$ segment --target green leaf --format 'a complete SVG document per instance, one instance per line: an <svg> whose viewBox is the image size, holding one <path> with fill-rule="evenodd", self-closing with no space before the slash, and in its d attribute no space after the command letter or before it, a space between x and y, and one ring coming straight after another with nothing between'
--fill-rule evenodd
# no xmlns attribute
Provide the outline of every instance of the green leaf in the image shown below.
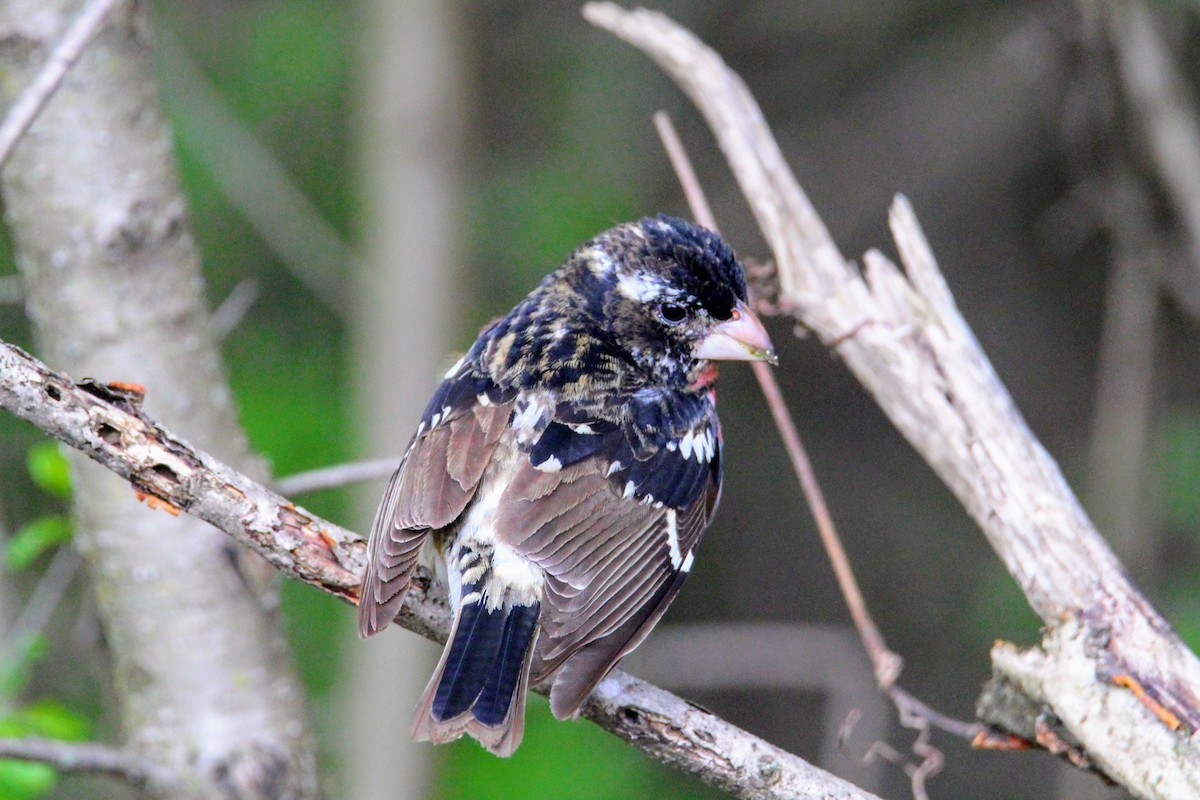
<svg viewBox="0 0 1200 800"><path fill-rule="evenodd" d="M71 540L72 531L70 520L65 515L53 514L40 517L23 526L5 543L4 552L5 563L9 570L18 571L26 568L46 551Z"/></svg>
<svg viewBox="0 0 1200 800"><path fill-rule="evenodd" d="M44 699L16 709L4 720L0 724L10 723L21 729L20 735L30 735L69 741L82 741L91 737L91 725L87 719L56 700Z"/></svg>
<svg viewBox="0 0 1200 800"><path fill-rule="evenodd" d="M57 778L55 770L45 764L12 760L0 760L0 798L7 800L35 800L47 794L55 785Z"/></svg>
<svg viewBox="0 0 1200 800"><path fill-rule="evenodd" d="M12 710L0 718L0 737L12 737L35 736L71 741L80 741L88 739L91 734L91 725L89 721L57 700L44 699Z"/></svg>
<svg viewBox="0 0 1200 800"><path fill-rule="evenodd" d="M55 700L42 700L14 710L0 718L0 738L35 736L71 741L82 741L92 737L91 722ZM46 764L0 759L0 800L36 800L51 790L57 779L57 772Z"/></svg>
<svg viewBox="0 0 1200 800"><path fill-rule="evenodd" d="M69 463L61 451L57 442L44 442L31 448L27 457L27 467L31 478L36 485L44 491L59 498L68 499L72 492L72 487Z"/></svg>

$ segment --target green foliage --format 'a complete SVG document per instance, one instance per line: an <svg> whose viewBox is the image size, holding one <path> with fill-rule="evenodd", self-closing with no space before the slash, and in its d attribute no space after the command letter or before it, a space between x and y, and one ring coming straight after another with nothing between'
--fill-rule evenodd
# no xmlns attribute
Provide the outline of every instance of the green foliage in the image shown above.
<svg viewBox="0 0 1200 800"><path fill-rule="evenodd" d="M48 646L44 637L39 634L31 634L19 638L17 641L9 643L9 651L3 654L4 659L0 664L0 698L12 698L28 684L33 666L44 659L48 651Z"/></svg>
<svg viewBox="0 0 1200 800"><path fill-rule="evenodd" d="M65 515L60 513L48 513L38 517L20 527L4 544L3 554L5 566L11 571L19 571L27 568L44 553L71 540L72 533L71 520ZM42 442L29 449L26 460L28 473L34 485L47 494L61 500L69 499L72 489L69 464L55 442Z"/></svg>
<svg viewBox="0 0 1200 800"><path fill-rule="evenodd" d="M556 800L565 796L578 800L614 800L633 797L676 798L722 797L696 780L661 767L615 737L586 722L559 722L550 713L548 703L539 696L530 696L528 706L525 736L518 751L509 759L497 759L472 741L463 740L443 748L443 763L438 771L437 792L441 798L471 797L480 800L520 797L524 800Z"/></svg>
<svg viewBox="0 0 1200 800"><path fill-rule="evenodd" d="M72 526L68 517L61 514L46 514L20 527L5 544L4 551L5 566L11 571L18 571L27 568L43 553L69 541L72 535Z"/></svg>
<svg viewBox="0 0 1200 800"><path fill-rule="evenodd" d="M72 741L80 741L91 737L92 725L83 717L54 700L43 700L14 710L0 717L0 738L34 736ZM7 800L32 800L43 796L53 788L58 777L54 769L44 764L0 759L0 798Z"/></svg>
<svg viewBox="0 0 1200 800"><path fill-rule="evenodd" d="M30 477L38 488L55 497L62 499L69 499L72 491L72 482L69 463L57 442L43 442L30 449L27 459L27 467Z"/></svg>
<svg viewBox="0 0 1200 800"><path fill-rule="evenodd" d="M57 772L45 764L6 759L0 761L0 798L7 800L33 800L47 794L54 786L57 780Z"/></svg>
<svg viewBox="0 0 1200 800"><path fill-rule="evenodd" d="M15 699L28 685L34 666L45 658L49 649L43 636L34 633L6 642L0 665L0 707L6 709L0 716L0 738L31 736L68 740L81 740L91 736L91 724L86 718L56 700L44 699L30 704L15 706ZM11 571L25 570L43 554L69 541L73 532L69 517L60 513L46 513L23 525L4 544L3 555L6 568ZM69 465L55 442L41 442L28 449L26 462L29 478L36 487L56 501L68 500L73 492ZM57 772L46 764L0 759L0 798L7 800L35 800L49 793L57 782Z"/></svg>

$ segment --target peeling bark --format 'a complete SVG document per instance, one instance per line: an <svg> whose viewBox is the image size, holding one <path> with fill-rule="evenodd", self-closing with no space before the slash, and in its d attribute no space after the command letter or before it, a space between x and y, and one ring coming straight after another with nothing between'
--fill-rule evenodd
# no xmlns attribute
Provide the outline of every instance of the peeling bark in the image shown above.
<svg viewBox="0 0 1200 800"><path fill-rule="evenodd" d="M0 407L28 421L130 481L135 491L168 514L182 509L218 527L290 575L353 603L364 570L365 543L355 534L316 517L203 452L194 449L139 412L125 388L73 382L12 345L0 342ZM742 798L820 797L824 800L870 800L874 796L655 686L616 670L597 687L581 714L655 758L679 767ZM443 644L450 628L450 614L443 587L433 585L428 569L419 568L395 623ZM549 681L534 690L548 694Z"/></svg>

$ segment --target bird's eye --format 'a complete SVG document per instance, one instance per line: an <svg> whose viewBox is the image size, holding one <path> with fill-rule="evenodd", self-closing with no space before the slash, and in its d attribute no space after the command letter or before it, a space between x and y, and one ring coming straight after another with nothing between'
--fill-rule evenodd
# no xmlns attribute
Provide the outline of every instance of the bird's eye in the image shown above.
<svg viewBox="0 0 1200 800"><path fill-rule="evenodd" d="M687 307L676 303L661 303L658 308L658 313L661 319L668 324L672 325L676 325L683 322L688 318L689 314Z"/></svg>

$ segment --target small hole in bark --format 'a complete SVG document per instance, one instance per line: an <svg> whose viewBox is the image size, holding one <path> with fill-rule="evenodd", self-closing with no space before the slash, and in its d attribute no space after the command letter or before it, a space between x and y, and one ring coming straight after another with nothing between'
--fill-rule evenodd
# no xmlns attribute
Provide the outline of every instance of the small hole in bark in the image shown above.
<svg viewBox="0 0 1200 800"><path fill-rule="evenodd" d="M640 715L637 709L631 707L627 707L622 710L623 717L630 723L637 723L640 719Z"/></svg>
<svg viewBox="0 0 1200 800"><path fill-rule="evenodd" d="M100 423L96 429L96 433L101 439L107 443L115 445L119 443L120 439L120 432L114 427L106 423Z"/></svg>
<svg viewBox="0 0 1200 800"><path fill-rule="evenodd" d="M63 396L62 391L57 386L51 385L46 385L45 392L49 398L54 401L61 401Z"/></svg>
<svg viewBox="0 0 1200 800"><path fill-rule="evenodd" d="M151 469L152 472L169 481L175 482L179 481L178 475L169 467L163 464L156 464Z"/></svg>

